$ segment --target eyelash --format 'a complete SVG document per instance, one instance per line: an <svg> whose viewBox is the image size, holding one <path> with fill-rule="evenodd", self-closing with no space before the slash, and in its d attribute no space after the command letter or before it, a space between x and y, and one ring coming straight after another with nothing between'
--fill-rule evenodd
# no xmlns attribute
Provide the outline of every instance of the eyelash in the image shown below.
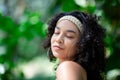
<svg viewBox="0 0 120 80"><path fill-rule="evenodd" d="M54 34L59 34L59 32L54 32Z"/></svg>
<svg viewBox="0 0 120 80"><path fill-rule="evenodd" d="M66 35L66 37L71 39L75 37ZM55 35L59 35L60 32L54 32Z"/></svg>
<svg viewBox="0 0 120 80"><path fill-rule="evenodd" d="M75 37L69 36L67 36L67 38L72 39Z"/></svg>

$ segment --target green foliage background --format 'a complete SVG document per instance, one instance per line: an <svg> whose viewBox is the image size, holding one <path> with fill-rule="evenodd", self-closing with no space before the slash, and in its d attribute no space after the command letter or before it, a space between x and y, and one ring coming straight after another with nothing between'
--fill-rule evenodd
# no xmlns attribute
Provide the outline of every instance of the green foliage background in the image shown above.
<svg viewBox="0 0 120 80"><path fill-rule="evenodd" d="M102 17L101 18L100 24L106 29L106 40L105 38L106 46L106 55L107 61L106 74L107 80L120 80L120 1L118 0L70 0L51 0L51 5L45 7L46 11L43 12L38 10L33 10L29 8L25 8L25 9L21 16L17 17L18 18L12 16L9 12L6 14L1 12L0 17L0 80L25 80L27 79L24 74L25 73L21 70L17 70L20 64L25 63L27 63L39 56L43 56L46 57L46 51L42 48L42 44L46 37L46 35L47 23L50 18L57 13L62 12L67 12L75 10L78 10L88 12L91 14L95 14ZM54 76L44 77L40 75L37 75L30 79L33 80L52 80L55 78ZM20 0L26 3L30 1L27 0ZM84 4L78 4L82 2L82 1L87 2ZM9 0L3 0L4 2ZM21 1L19 0L15 0L19 2ZM49 67L49 64L45 65L47 66L48 65ZM31 4L32 2L32 0L31 0ZM46 0L46 4L47 2L47 0ZM44 5L44 4L45 3L41 4Z"/></svg>

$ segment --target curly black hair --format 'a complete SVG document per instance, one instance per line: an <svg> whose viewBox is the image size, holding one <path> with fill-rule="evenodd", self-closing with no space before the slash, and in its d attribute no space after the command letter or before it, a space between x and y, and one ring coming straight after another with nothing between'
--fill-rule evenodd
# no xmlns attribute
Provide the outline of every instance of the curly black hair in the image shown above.
<svg viewBox="0 0 120 80"><path fill-rule="evenodd" d="M103 27L99 24L98 23L99 18L97 16L93 16L87 13L86 13L79 11L72 11L74 12L59 13L59 14L54 16L50 21L48 24L49 25L48 28L48 37L46 41L45 42L44 47L45 49L50 48L51 43L50 42L52 36L54 32L54 30L56 26L57 21L62 17L66 15L71 15L77 18L83 25L82 28L83 26L83 32L80 36L80 40L78 44L79 50L77 53L74 61L81 65L86 70L87 74L87 80L103 80L103 76L101 74L105 72L105 66L106 62L105 57L105 46L104 42L105 34L105 29L103 29ZM49 55L50 61L53 61L57 59L53 56L51 49L49 51Z"/></svg>

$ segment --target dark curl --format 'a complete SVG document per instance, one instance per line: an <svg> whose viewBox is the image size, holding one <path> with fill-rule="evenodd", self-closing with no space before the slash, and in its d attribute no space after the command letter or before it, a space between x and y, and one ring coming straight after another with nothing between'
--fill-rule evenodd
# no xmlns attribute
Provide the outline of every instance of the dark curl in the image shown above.
<svg viewBox="0 0 120 80"><path fill-rule="evenodd" d="M83 26L83 32L80 36L80 40L78 44L79 49L77 53L74 61L78 63L79 64L84 67L85 70L86 68L87 74L87 80L103 80L103 75L102 77L101 73L104 73L105 69L105 49L104 42L105 34L105 30L101 27L102 26L98 24L98 20L99 20L97 16L93 16L89 14L83 12L77 11L73 11L75 12L61 13L52 18L48 25L49 25L48 30L48 37L46 41L45 40L44 48L50 48L51 43L50 42L52 36L54 32L54 30L56 26L57 21L63 16L67 15L71 15L75 17L80 20L83 25L82 28ZM56 59L53 55L51 49L49 51L49 55L50 61L54 61Z"/></svg>

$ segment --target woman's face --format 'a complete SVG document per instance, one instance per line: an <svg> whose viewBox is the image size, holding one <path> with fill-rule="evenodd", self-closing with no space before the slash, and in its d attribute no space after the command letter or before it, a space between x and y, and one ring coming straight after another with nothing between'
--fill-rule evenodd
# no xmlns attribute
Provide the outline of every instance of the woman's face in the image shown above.
<svg viewBox="0 0 120 80"><path fill-rule="evenodd" d="M56 24L56 25L54 33L52 36L51 41L51 46L52 52L55 57L60 59L61 61L65 60L69 60L73 59L74 55L75 56L77 48L77 42L78 42L80 37L80 33L75 24L68 20L62 20L60 21Z"/></svg>

